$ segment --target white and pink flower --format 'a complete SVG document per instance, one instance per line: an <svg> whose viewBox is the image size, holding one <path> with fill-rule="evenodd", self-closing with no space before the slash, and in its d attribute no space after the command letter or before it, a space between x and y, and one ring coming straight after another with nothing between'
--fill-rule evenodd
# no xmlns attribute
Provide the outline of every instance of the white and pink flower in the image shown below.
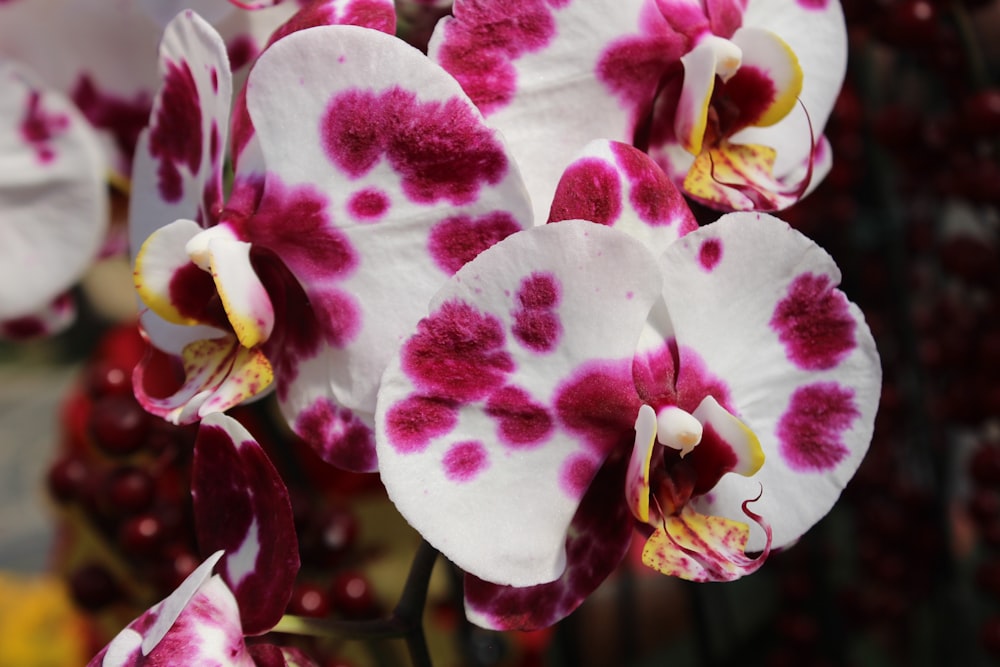
<svg viewBox="0 0 1000 667"><path fill-rule="evenodd" d="M874 342L859 310L836 288L841 275L828 254L780 220L762 213L732 213L693 232L685 204L669 184L645 188L633 175L657 170L648 156L627 144L599 142L572 163L558 187L552 223L512 235L461 268L430 302L429 315L413 329L384 374L375 417L380 474L391 497L407 520L466 573L466 610L471 620L486 627L527 629L550 625L572 611L621 562L636 526L647 539L643 561L660 572L697 581L727 581L756 570L771 549L792 543L829 511L868 449L880 388L880 365ZM646 212L651 192L662 202L657 225Z"/></svg>
<svg viewBox="0 0 1000 667"><path fill-rule="evenodd" d="M178 393L162 399L142 393L142 366L136 384L146 409L176 422L190 422L258 395L273 382L288 422L329 462L355 471L376 469L371 428L379 377L391 353L422 314L428 298L454 272L484 248L531 223L520 177L495 130L490 129L454 80L415 49L382 31L392 31L392 2L353 1L316 3L311 20L296 22L264 51L250 73L245 92L238 95L228 138L235 168L231 192L223 194L222 171L230 124L230 81L223 43L209 26L190 13L169 25L162 47L163 84L137 156L130 223L136 250L136 286L148 309L141 320L153 344L184 359L186 383ZM307 26L347 21L358 25Z"/></svg>
<svg viewBox="0 0 1000 667"><path fill-rule="evenodd" d="M838 0L585 0L493 2L489 0L458 0L453 17L439 23L428 52L458 79L489 121L504 132L530 186L538 217L545 215L561 172L583 144L599 138L623 141L647 150L687 195L721 210L773 210L788 207L825 176L831 161L829 146L821 135L846 72L846 29Z"/></svg>

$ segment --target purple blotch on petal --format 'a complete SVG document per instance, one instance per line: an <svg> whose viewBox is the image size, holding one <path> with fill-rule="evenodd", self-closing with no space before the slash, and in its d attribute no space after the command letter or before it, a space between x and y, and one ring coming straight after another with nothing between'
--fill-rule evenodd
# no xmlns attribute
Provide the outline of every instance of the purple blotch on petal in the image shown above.
<svg viewBox="0 0 1000 667"><path fill-rule="evenodd" d="M402 179L402 190L411 201L425 204L445 200L453 204L464 204L473 201L484 184L498 184L506 173L508 166L506 152L492 130L487 127L466 102L456 97L443 101L419 102L414 92L396 87L378 94L370 91L352 90L337 94L330 102L321 120L320 137L328 158L353 179L365 175L383 156Z"/></svg>
<svg viewBox="0 0 1000 667"><path fill-rule="evenodd" d="M432 228L428 240L428 249L436 265L447 274L452 275L481 252L514 233L520 230L520 226L510 214L504 211L496 211L476 218L466 215L460 215L446 218Z"/></svg>
<svg viewBox="0 0 1000 667"><path fill-rule="evenodd" d="M842 361L856 345L855 335L856 323L850 312L848 301L842 292L833 288L831 280L828 276L805 273L795 278L789 288L787 295L777 305L769 324L784 345L789 359L799 367L806 370L826 370L832 368Z"/></svg>
<svg viewBox="0 0 1000 667"><path fill-rule="evenodd" d="M300 412L294 424L294 431L306 441L323 460L339 468L356 472L371 472L377 469L374 440L372 430L350 410L339 406L328 398L318 398L310 407Z"/></svg>
<svg viewBox="0 0 1000 667"><path fill-rule="evenodd" d="M515 369L514 361L505 349L505 336L501 322L492 315L481 313L469 304L455 300L445 303L434 313L418 323L416 334L405 343L402 350L402 369L420 389L436 397L460 401L469 401L484 398L505 383L506 376Z"/></svg>
<svg viewBox="0 0 1000 667"><path fill-rule="evenodd" d="M778 423L779 451L783 459L791 469L801 472L823 472L833 468L849 455L849 450L843 441L843 435L861 414L854 401L854 390L832 382L822 382L797 388L791 397L788 408Z"/></svg>
<svg viewBox="0 0 1000 667"><path fill-rule="evenodd" d="M469 482L479 475L488 465L488 456L484 445L478 441L465 441L453 445L446 453L442 461L446 477L451 481L460 482Z"/></svg>
<svg viewBox="0 0 1000 667"><path fill-rule="evenodd" d="M539 445L549 436L553 429L553 419L547 410L536 402L532 398L525 390L514 386L506 386L492 394L486 404L486 413L498 422L498 432L500 441L507 446L520 448Z"/></svg>
<svg viewBox="0 0 1000 667"><path fill-rule="evenodd" d="M457 409L453 403L415 395L393 404L388 410L385 417L388 435L391 445L400 453L422 452L433 438L450 432L457 423Z"/></svg>

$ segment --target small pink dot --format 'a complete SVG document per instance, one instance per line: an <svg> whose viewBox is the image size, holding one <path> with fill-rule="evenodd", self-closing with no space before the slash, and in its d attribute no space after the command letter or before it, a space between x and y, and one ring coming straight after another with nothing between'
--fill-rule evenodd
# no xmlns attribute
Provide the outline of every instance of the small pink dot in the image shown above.
<svg viewBox="0 0 1000 667"><path fill-rule="evenodd" d="M372 221L382 216L387 210L389 206L389 200L386 194L374 188L369 188L358 192L352 195L348 204L348 210L355 218L368 221Z"/></svg>
<svg viewBox="0 0 1000 667"><path fill-rule="evenodd" d="M722 256L722 246L719 239L708 239L701 244L699 251L699 262L704 269L709 272L713 270L719 262Z"/></svg>
<svg viewBox="0 0 1000 667"><path fill-rule="evenodd" d="M456 444L446 453L442 462L445 470L445 475L449 480L457 482L470 482L476 477L487 467L488 461L487 453L483 444L477 441L464 441Z"/></svg>

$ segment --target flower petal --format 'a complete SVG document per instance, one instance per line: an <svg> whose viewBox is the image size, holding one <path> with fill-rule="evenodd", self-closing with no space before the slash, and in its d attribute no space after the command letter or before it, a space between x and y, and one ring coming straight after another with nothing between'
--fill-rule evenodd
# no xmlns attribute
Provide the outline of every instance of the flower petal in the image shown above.
<svg viewBox="0 0 1000 667"><path fill-rule="evenodd" d="M646 542L642 554L643 563L661 573L696 582L712 582L731 581L756 571L765 561L769 552L769 541L763 553L755 558L748 557L745 552L750 533L749 528L745 523L721 517L700 514L686 505L681 513L663 518L663 523ZM749 517L759 519L752 512L746 510Z"/></svg>
<svg viewBox="0 0 1000 667"><path fill-rule="evenodd" d="M711 207L726 210L757 210L770 211L785 208L798 200L805 188L804 184L788 186L774 176L775 150L767 146L736 144L726 140L719 145L704 151L696 157L683 182L683 190L693 198Z"/></svg>
<svg viewBox="0 0 1000 667"><path fill-rule="evenodd" d="M75 321L76 311L76 306L72 296L68 292L58 296L51 302L35 312L15 318L0 320L0 339L21 341L54 335L68 328Z"/></svg>
<svg viewBox="0 0 1000 667"><path fill-rule="evenodd" d="M656 445L657 419L656 412L648 405L644 404L640 407L635 426L636 437L626 475L625 491L627 503L634 517L645 524L650 519L650 463L653 451Z"/></svg>
<svg viewBox="0 0 1000 667"><path fill-rule="evenodd" d="M219 326L225 325L209 307L212 286L211 275L193 263L186 251L186 244L201 232L202 228L194 221L181 219L166 225L152 233L136 254L133 277L136 290L143 303L162 319L175 324L192 325L201 323Z"/></svg>
<svg viewBox="0 0 1000 667"><path fill-rule="evenodd" d="M429 55L456 77L479 108L505 136L528 184L537 220L546 220L555 188L565 167L586 143L598 137L630 142L652 103L663 70L684 52L686 39L671 29L653 0L577 0L559 3L532 0L498 3L481 0L457 0L452 17L440 21L429 45Z"/></svg>
<svg viewBox="0 0 1000 667"><path fill-rule="evenodd" d="M700 447L706 444L708 439L712 439L714 448L724 448L734 461L727 471L747 477L755 475L764 463L765 457L757 437L747 426L719 404L715 398L710 395L704 398L692 415L703 425L704 430Z"/></svg>
<svg viewBox="0 0 1000 667"><path fill-rule="evenodd" d="M100 249L109 220L107 191L103 178L104 165L96 137L87 123L65 97L44 87L28 73L10 61L0 60L0 171L3 175L0 190L0 321L33 316L45 309L80 278Z"/></svg>
<svg viewBox="0 0 1000 667"><path fill-rule="evenodd" d="M823 3L789 3L778 0L752 0L747 7L742 26L763 28L779 37L795 54L804 76L798 105L778 123L768 128L748 128L731 137L734 142L742 144L759 144L772 147L776 153L774 173L777 178L784 180L804 163L811 153L810 138L822 134L845 77L847 62L847 35L841 3L834 0ZM825 173L815 173L813 179L817 184Z"/></svg>
<svg viewBox="0 0 1000 667"><path fill-rule="evenodd" d="M790 113L797 103L802 91L803 73L795 53L787 43L774 33L762 28L746 27L737 31L731 40L743 53L743 63L725 88L734 96L741 109L753 108L753 114L743 116L742 121L748 125L764 127L774 125ZM759 93L753 101L757 104L741 103L738 97L740 84L755 91L771 90L773 95L763 106Z"/></svg>
<svg viewBox="0 0 1000 667"><path fill-rule="evenodd" d="M704 36L692 49L682 56L680 60L684 68L683 84L677 103L674 132L682 147L694 156L701 153L707 127L708 112L717 76L725 81L734 75L739 68L743 55L740 49L731 41L710 34Z"/></svg>
<svg viewBox="0 0 1000 667"><path fill-rule="evenodd" d="M499 630L532 630L550 626L574 611L619 564L628 550L633 530L632 521L622 500L623 459L602 467L585 494L569 528L566 540L566 567L560 578L552 582L521 588L492 584L467 573L464 585L465 608L468 619L481 627Z"/></svg>
<svg viewBox="0 0 1000 667"><path fill-rule="evenodd" d="M658 255L679 237L698 227L697 222L683 197L670 180L649 156L630 145L620 142L599 140L589 143L579 157L568 166L559 182L548 221L580 219L613 226L642 240L653 253Z"/></svg>
<svg viewBox="0 0 1000 667"><path fill-rule="evenodd" d="M227 225L219 225L201 232L186 244L187 253L200 265L205 264L210 271L223 307L234 332L242 345L248 348L261 344L269 338L274 326L274 310L268 294L251 263L251 244L238 239Z"/></svg>
<svg viewBox="0 0 1000 667"><path fill-rule="evenodd" d="M564 572L566 532L584 494L608 453L633 438L632 422L639 406L631 376L631 360L638 335L653 302L659 281L644 247L628 235L589 222L565 221L530 229L505 239L462 268L431 301L431 315L423 320L384 375L376 417L376 443L382 480L401 513L433 544L464 570L493 583L525 586L554 581Z"/></svg>
<svg viewBox="0 0 1000 667"><path fill-rule="evenodd" d="M232 79L225 45L217 32L194 12L187 10L176 17L166 28L160 47L160 68L162 84L155 98L149 126L142 134L136 151L129 219L130 239L133 256L154 231L178 219L190 219L205 227L216 221L222 205L222 178L232 85Z"/></svg>
<svg viewBox="0 0 1000 667"><path fill-rule="evenodd" d="M268 166L266 187L259 207L243 229L245 240L270 251L300 283L318 325L313 332L295 331L296 344L275 352L282 355L278 390L283 410L299 433L325 451L333 449L326 436L345 433L344 428L317 428L312 413L345 414L370 424L381 372L402 338L421 317L428 299L446 278L485 247L533 222L521 179L498 134L488 127L453 79L410 46L393 37L355 26L325 26L299 31L276 42L261 57L251 74L246 102Z"/></svg>
<svg viewBox="0 0 1000 667"><path fill-rule="evenodd" d="M144 389L146 365L142 361L133 371L133 380L137 399L147 411L175 424L193 423L213 412L222 412L264 392L273 380L273 372L269 361L259 348L244 349L232 335L217 339L197 340L187 345L182 352L185 380L184 385L173 395L163 398L147 394Z"/></svg>
<svg viewBox="0 0 1000 667"><path fill-rule="evenodd" d="M763 467L752 479L726 474L710 494L694 501L698 512L742 520L742 501L764 490L756 509L773 526L775 546L784 546L800 536L829 510L868 449L880 388L881 371L875 345L861 313L836 287L841 275L829 255L809 239L767 214L730 214L678 240L660 259L665 278L664 296L679 347L698 353L703 370L681 359L681 371L709 373L723 383L711 393L758 437L766 458ZM749 545L754 551L763 548L763 535L754 529Z"/></svg>
<svg viewBox="0 0 1000 667"><path fill-rule="evenodd" d="M102 157L100 165L92 175L98 178L110 177L119 182L127 182L138 133L146 123L157 78L154 55L150 48L160 39L160 29L135 2L119 3L83 3L72 0L49 0L45 2L0 2L0 52L28 67L50 86L71 100L86 118L99 138Z"/></svg>
<svg viewBox="0 0 1000 667"><path fill-rule="evenodd" d="M196 529L200 551L225 550L218 570L239 603L244 635L254 635L266 632L276 624L285 611L299 567L298 545L288 492L280 476L252 435L234 419L218 413L206 415L201 424L195 444L192 468L192 492Z"/></svg>
<svg viewBox="0 0 1000 667"><path fill-rule="evenodd" d="M174 592L133 621L90 661L87 667L140 667L144 665L177 664L223 664L238 667L252 667L253 663L244 644L236 600L220 578L212 575L212 570L223 554L217 551L190 574Z"/></svg>

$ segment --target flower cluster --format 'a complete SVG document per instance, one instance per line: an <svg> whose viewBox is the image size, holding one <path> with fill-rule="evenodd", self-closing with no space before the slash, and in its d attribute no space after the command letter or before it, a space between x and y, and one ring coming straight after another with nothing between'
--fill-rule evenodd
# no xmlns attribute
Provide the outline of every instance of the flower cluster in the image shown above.
<svg viewBox="0 0 1000 667"><path fill-rule="evenodd" d="M841 274L826 251L767 212L788 207L829 171L831 152L821 133L844 74L847 37L836 0L459 1L435 27L426 55L396 36L396 10L390 0L312 0L274 31L239 86L232 49L207 20L187 8L165 25L159 51L159 82L147 124L135 138L129 223L142 327L152 345L181 359L183 382L170 396L157 393L152 361L135 368L135 393L147 411L178 424L202 422L193 477L200 547L215 553L176 592L125 629L92 664L133 665L224 656L224 664L305 664L302 654L242 642L277 623L298 568L287 491L247 434L220 412L273 391L289 425L329 464L355 471L377 471L397 509L433 545L466 573L466 614L481 627L530 629L551 625L570 613L620 564L636 531L645 539L642 561L655 571L696 581L728 581L756 571L771 550L792 544L831 508L868 449L880 388L879 355L860 311L837 288ZM700 227L684 197L730 213ZM51 110L35 152L62 128ZM247 10L278 3L233 3Z"/></svg>

